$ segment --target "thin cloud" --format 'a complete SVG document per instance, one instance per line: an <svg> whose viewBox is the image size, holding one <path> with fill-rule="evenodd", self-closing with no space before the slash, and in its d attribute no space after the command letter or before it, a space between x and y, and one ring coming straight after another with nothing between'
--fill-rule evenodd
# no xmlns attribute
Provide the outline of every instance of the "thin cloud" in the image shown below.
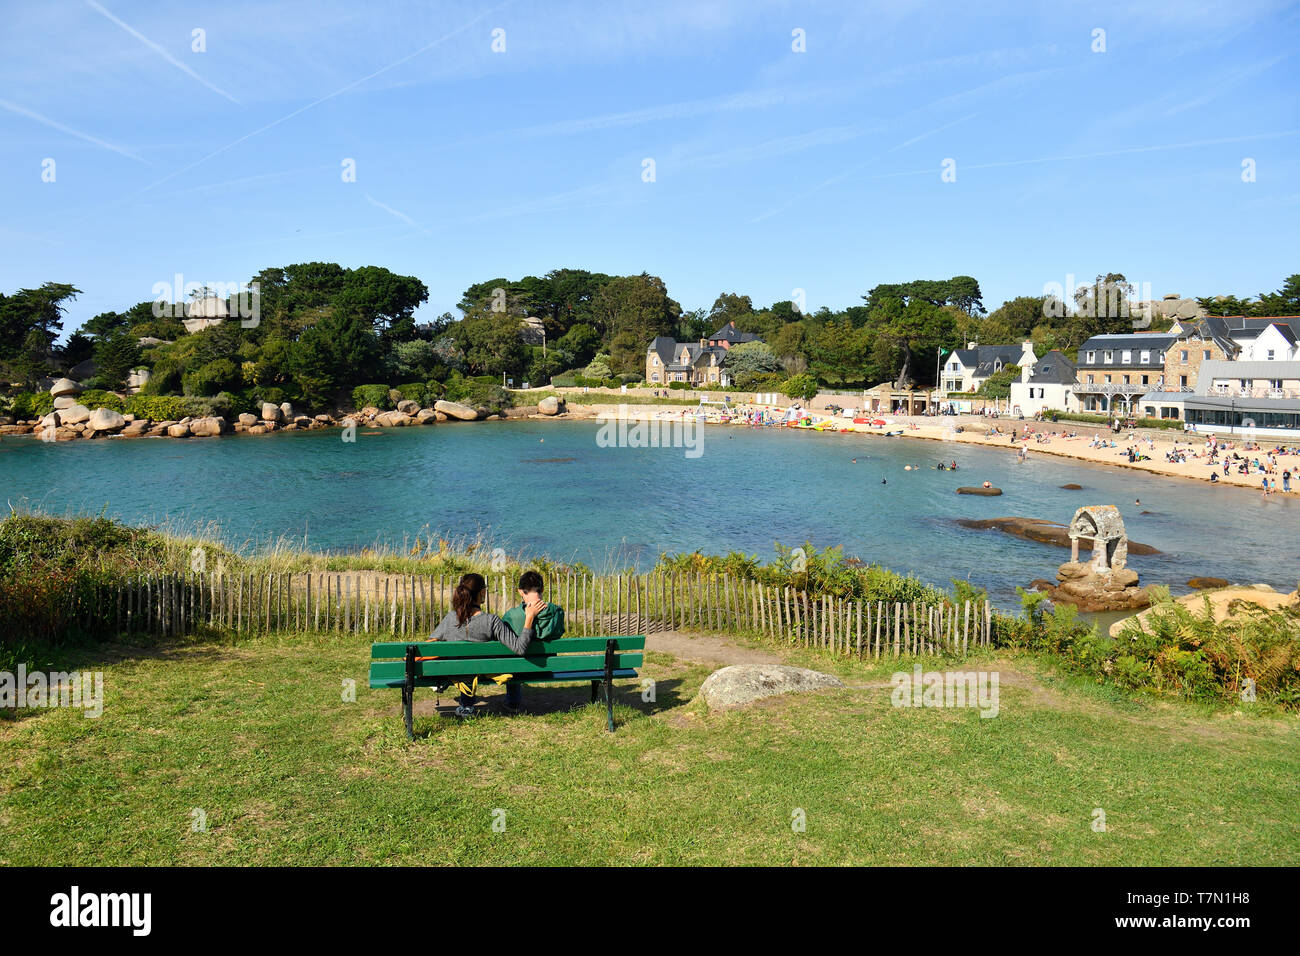
<svg viewBox="0 0 1300 956"><path fill-rule="evenodd" d="M367 192L364 197L372 204L385 211L414 228L418 229L426 235L431 235L430 231L407 215L398 210L375 199Z"/></svg>
<svg viewBox="0 0 1300 956"><path fill-rule="evenodd" d="M219 87L204 78L188 66L175 58L163 48L118 18L94 0L86 0L88 6L140 41L172 65L179 69L209 89L234 103L239 105L239 100Z"/></svg>
<svg viewBox="0 0 1300 956"><path fill-rule="evenodd" d="M425 53L466 30L477 22L498 11L514 4L517 0L506 1L481 13L456 28L409 54L329 93L245 135L144 187L140 192L146 192L179 175L297 116L409 61Z"/></svg>
<svg viewBox="0 0 1300 956"><path fill-rule="evenodd" d="M31 110L0 98L0 108L27 118L64 133L149 166L148 162L131 151L84 132L65 125Z"/></svg>

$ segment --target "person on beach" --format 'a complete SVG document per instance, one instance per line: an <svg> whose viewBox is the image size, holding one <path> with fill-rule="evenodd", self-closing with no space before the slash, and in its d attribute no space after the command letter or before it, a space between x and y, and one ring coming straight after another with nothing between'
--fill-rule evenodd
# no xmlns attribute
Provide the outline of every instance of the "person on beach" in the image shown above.
<svg viewBox="0 0 1300 956"><path fill-rule="evenodd" d="M1284 493L1289 493L1291 490L1290 485L1291 473L1289 469L1283 471L1282 480Z"/></svg>
<svg viewBox="0 0 1300 956"><path fill-rule="evenodd" d="M498 641L504 644L515 654L522 655L534 636L534 625L539 614L546 606L539 598L525 608L521 631L516 633L499 616L481 610L487 594L486 580L477 572L463 575L452 595L452 608L437 626L431 636L431 641L474 641L479 642ZM457 717L472 716L476 697L473 692L462 689L458 697Z"/></svg>

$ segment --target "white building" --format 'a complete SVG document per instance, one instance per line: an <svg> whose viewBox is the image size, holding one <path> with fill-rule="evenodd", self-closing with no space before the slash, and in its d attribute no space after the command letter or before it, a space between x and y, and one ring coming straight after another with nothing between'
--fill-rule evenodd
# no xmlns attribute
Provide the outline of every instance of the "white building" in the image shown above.
<svg viewBox="0 0 1300 956"><path fill-rule="evenodd" d="M1078 411L1081 407L1074 393L1076 365L1058 350L1051 350L1041 360L1021 365L1021 379L1010 386L1010 404L1012 413L1030 416L1046 411Z"/></svg>
<svg viewBox="0 0 1300 956"><path fill-rule="evenodd" d="M1023 368L1036 362L1032 342L1027 341L1019 345L993 345L983 346L969 342L967 348L954 350L943 365L940 377L940 388L948 392L977 392L987 379L1009 365L1017 365Z"/></svg>

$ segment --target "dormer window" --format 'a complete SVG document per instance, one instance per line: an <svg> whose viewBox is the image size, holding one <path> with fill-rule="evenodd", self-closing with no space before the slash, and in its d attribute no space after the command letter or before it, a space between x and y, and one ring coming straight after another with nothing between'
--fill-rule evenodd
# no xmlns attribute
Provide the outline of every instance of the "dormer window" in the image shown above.
<svg viewBox="0 0 1300 956"><path fill-rule="evenodd" d="M1114 354L1112 350L1105 350L1104 355L1104 363L1112 363Z"/></svg>
<svg viewBox="0 0 1300 956"><path fill-rule="evenodd" d="M1090 364L1094 364L1096 360L1096 354L1095 350L1091 350L1087 352L1087 362Z"/></svg>

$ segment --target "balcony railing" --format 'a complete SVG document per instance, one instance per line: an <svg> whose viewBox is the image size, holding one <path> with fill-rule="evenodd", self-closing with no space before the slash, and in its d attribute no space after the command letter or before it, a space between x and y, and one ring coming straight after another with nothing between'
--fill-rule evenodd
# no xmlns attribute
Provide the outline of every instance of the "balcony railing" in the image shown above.
<svg viewBox="0 0 1300 956"><path fill-rule="evenodd" d="M1215 397L1248 398L1293 399L1300 397L1300 389L1273 388L1267 387L1241 388L1235 388L1218 386L1210 394Z"/></svg>
<svg viewBox="0 0 1300 956"><path fill-rule="evenodd" d="M1138 395L1163 389L1162 384L1145 384L1087 383L1075 383L1070 387L1075 394L1132 395Z"/></svg>

